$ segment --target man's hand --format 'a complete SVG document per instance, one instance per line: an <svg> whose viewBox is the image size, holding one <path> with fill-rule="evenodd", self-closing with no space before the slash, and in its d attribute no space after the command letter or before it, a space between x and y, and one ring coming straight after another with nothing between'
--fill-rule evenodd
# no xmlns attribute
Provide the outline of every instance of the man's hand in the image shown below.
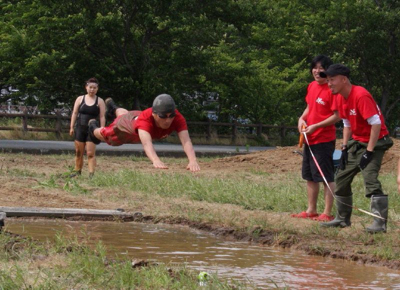
<svg viewBox="0 0 400 290"><path fill-rule="evenodd" d="M168 169L168 166L163 163L162 161L158 160L157 160L153 162L153 166L158 169Z"/></svg>
<svg viewBox="0 0 400 290"><path fill-rule="evenodd" d="M342 152L339 164L339 168L342 170L344 170L348 161L348 150L347 146L342 146Z"/></svg>
<svg viewBox="0 0 400 290"><path fill-rule="evenodd" d="M74 128L70 128L70 133L69 131L70 136L73 136L74 134Z"/></svg>
<svg viewBox="0 0 400 290"><path fill-rule="evenodd" d="M200 167L197 162L191 162L187 165L186 169L192 171L190 172L195 172L200 171Z"/></svg>
<svg viewBox="0 0 400 290"><path fill-rule="evenodd" d="M299 119L298 124L298 130L301 135L303 131L307 126L306 122L302 119Z"/></svg>
<svg viewBox="0 0 400 290"><path fill-rule="evenodd" d="M363 170L365 169L372 159L373 155L373 151L370 151L366 150L362 155L359 165L362 171Z"/></svg>
<svg viewBox="0 0 400 290"><path fill-rule="evenodd" d="M311 125L305 128L303 131L304 132L309 135L309 134L313 134L311 133L315 132L316 128L317 129L319 128L314 124L315 125Z"/></svg>

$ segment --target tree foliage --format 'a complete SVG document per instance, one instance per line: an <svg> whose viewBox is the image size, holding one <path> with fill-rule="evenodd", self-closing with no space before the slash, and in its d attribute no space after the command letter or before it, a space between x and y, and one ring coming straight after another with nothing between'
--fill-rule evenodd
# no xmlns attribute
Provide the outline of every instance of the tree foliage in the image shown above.
<svg viewBox="0 0 400 290"><path fill-rule="evenodd" d="M166 1L148 0L79 0L62 2L51 0L5 0L0 3L0 88L17 87L18 92L0 97L2 102L11 97L16 100L23 99L26 104L37 104L44 111L60 106L71 106L77 96L84 93L84 81L95 75L100 81L99 95L113 98L127 108L142 109L149 106L157 94L167 92L174 96L180 108L189 119L204 119L203 102L210 93L218 96L218 115L220 120L248 119L252 122L294 124L305 107L304 98L307 85L312 79L308 68L310 60L317 54L327 54L336 62L344 63L352 69L352 82L364 86L371 91L389 121L396 126L400 93L400 86L396 78L400 73L399 41L400 37L400 4L394 0L339 0L335 1L295 0L274 1L270 0L170 0Z"/></svg>

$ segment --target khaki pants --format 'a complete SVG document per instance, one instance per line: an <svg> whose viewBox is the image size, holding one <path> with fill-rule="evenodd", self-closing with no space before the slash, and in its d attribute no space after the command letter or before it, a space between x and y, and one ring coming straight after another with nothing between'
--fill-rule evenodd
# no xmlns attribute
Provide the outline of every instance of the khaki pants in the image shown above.
<svg viewBox="0 0 400 290"><path fill-rule="evenodd" d="M368 144L351 139L348 143L348 162L344 170L340 170L335 178L336 186L335 194L342 197L352 196L351 184L355 176L361 171L363 178L366 191L365 196L369 198L373 195L384 195L382 187L378 177L384 154L389 148L393 146L393 142L389 136L385 136L377 141L371 161L364 170L360 169L359 165L362 155L365 151Z"/></svg>

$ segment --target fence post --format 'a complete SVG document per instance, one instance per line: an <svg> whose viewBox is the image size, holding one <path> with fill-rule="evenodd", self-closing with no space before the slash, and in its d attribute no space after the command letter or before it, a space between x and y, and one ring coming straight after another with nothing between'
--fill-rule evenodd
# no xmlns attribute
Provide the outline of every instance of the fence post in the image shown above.
<svg viewBox="0 0 400 290"><path fill-rule="evenodd" d="M260 122L256 128L256 133L257 137L261 137L262 131L262 125Z"/></svg>
<svg viewBox="0 0 400 290"><path fill-rule="evenodd" d="M208 140L212 139L211 138L212 124L211 119L208 119L207 130L206 135L207 133L206 139Z"/></svg>
<svg viewBox="0 0 400 290"><path fill-rule="evenodd" d="M61 120L62 122L61 118L61 114L59 110L56 110L56 117L57 115L56 124L56 135L57 139L60 139L61 137L62 125Z"/></svg>
<svg viewBox="0 0 400 290"><path fill-rule="evenodd" d="M26 134L28 131L28 126L27 119L28 111L26 107L24 107L23 112L22 123L23 135L27 135Z"/></svg>
<svg viewBox="0 0 400 290"><path fill-rule="evenodd" d="M286 132L286 128L284 124L285 123L281 123L280 138L281 136L281 146L283 146L285 138Z"/></svg>
<svg viewBox="0 0 400 290"><path fill-rule="evenodd" d="M236 143L237 135L237 124L236 119L232 124L232 141L231 139L232 144L235 144Z"/></svg>

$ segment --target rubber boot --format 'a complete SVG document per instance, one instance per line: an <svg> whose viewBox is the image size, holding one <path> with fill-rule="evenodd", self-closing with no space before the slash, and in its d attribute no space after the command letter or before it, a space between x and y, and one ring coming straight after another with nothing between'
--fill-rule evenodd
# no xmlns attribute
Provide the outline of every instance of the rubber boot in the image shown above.
<svg viewBox="0 0 400 290"><path fill-rule="evenodd" d="M350 220L352 212L352 196L343 197L341 196L335 196L336 201L337 213L335 219L329 222L324 223L320 223L321 228L322 227L342 227L340 228L348 227L352 224Z"/></svg>
<svg viewBox="0 0 400 290"><path fill-rule="evenodd" d="M370 233L377 233L382 232L386 233L387 226L388 212L388 196L386 195L379 195L375 196L371 196L371 212L376 215L382 217L383 219L378 218L374 216L373 224L370 226L366 228L366 231Z"/></svg>
<svg viewBox="0 0 400 290"><path fill-rule="evenodd" d="M88 123L89 134L92 142L97 145L101 143L101 139L100 141L94 134L94 130L98 128L97 121L96 119L90 119Z"/></svg>
<svg viewBox="0 0 400 290"><path fill-rule="evenodd" d="M119 107L115 104L112 98L108 98L105 100L106 110L106 115L105 113L106 121L107 123L111 123L115 120L116 116L116 110L121 107Z"/></svg>

